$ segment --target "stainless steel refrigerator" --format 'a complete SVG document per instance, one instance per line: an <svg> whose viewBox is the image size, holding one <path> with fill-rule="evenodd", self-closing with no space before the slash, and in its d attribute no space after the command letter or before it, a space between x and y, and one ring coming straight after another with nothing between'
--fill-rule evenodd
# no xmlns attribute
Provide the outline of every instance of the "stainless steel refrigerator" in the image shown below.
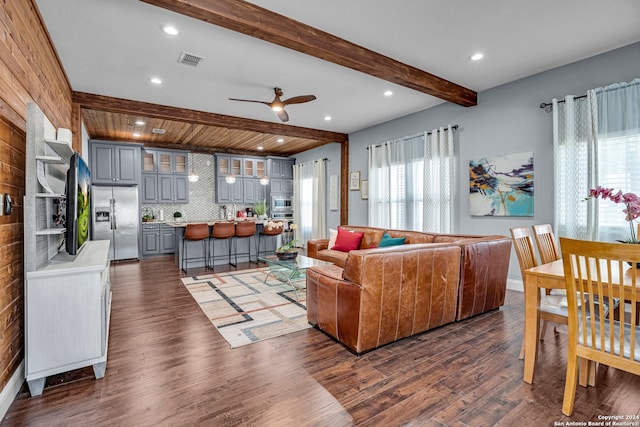
<svg viewBox="0 0 640 427"><path fill-rule="evenodd" d="M139 258L139 226L140 222L138 198L138 187L114 187L92 186L92 232L94 240L111 240L110 251L110 260L132 259Z"/></svg>

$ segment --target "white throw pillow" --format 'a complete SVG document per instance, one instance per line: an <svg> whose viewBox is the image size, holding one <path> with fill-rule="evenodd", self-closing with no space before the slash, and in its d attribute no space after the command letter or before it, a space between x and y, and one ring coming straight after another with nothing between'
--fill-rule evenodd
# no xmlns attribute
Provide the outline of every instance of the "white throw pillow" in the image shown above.
<svg viewBox="0 0 640 427"><path fill-rule="evenodd" d="M333 229L329 229L329 238L328 249L330 249L335 245L337 237L337 230Z"/></svg>

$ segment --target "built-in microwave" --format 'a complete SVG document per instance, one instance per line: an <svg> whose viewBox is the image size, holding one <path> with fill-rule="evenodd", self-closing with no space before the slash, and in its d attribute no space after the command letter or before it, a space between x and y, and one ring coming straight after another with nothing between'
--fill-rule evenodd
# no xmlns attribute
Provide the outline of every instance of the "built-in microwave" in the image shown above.
<svg viewBox="0 0 640 427"><path fill-rule="evenodd" d="M291 196L287 196L281 195L283 196L272 196L271 209L272 213L288 211L292 211L293 205Z"/></svg>

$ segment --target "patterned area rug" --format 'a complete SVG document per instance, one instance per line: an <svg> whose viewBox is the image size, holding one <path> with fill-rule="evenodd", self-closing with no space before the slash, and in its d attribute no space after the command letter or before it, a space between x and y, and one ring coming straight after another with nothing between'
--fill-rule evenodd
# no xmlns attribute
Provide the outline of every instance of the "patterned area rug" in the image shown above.
<svg viewBox="0 0 640 427"><path fill-rule="evenodd" d="M298 292L299 299L291 288L271 276L264 282L269 272L269 268L263 268L181 278L184 284L205 314L228 342L234 348L278 336L310 328L306 316L306 296L304 290Z"/></svg>

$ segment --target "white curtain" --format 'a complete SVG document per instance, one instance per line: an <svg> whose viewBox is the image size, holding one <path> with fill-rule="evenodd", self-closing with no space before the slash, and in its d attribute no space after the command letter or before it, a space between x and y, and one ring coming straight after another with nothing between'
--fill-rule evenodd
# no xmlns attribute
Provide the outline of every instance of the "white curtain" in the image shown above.
<svg viewBox="0 0 640 427"><path fill-rule="evenodd" d="M301 245L306 247L306 242L311 239L326 238L326 203L325 160L322 159L294 165L294 221L298 226L295 237L299 241Z"/></svg>
<svg viewBox="0 0 640 427"><path fill-rule="evenodd" d="M595 108L593 95L588 93L586 97L575 98L571 96L566 96L563 103L559 103L555 97L552 101L553 109L554 171L555 180L554 185L555 224L557 234L561 236L590 240L595 238L596 223L595 204L583 202L589 193L589 189L595 187L595 178L597 174L595 127L594 114Z"/></svg>
<svg viewBox="0 0 640 427"><path fill-rule="evenodd" d="M640 78L628 83L618 83L588 91L595 99L596 108L595 114L598 154L598 172L596 184L604 187L619 189L626 192L640 193ZM621 211L625 206L610 201L599 200L593 201L597 211L596 240L605 241L625 240L630 238L629 223L623 220L624 215Z"/></svg>
<svg viewBox="0 0 640 427"><path fill-rule="evenodd" d="M584 202L589 190L599 185L628 192L640 193L640 95L640 78L628 83L620 83L587 91L586 97L567 96L564 103L553 100L553 119L555 178L555 222L558 235L582 239L610 241L629 238L629 224L625 222L621 211L623 207L610 201L595 200Z"/></svg>
<svg viewBox="0 0 640 427"><path fill-rule="evenodd" d="M451 232L452 209L453 163L453 136L451 126L433 130L430 135L426 132L421 134L391 141L375 146L369 146L369 212L368 225L376 227L441 232Z"/></svg>

